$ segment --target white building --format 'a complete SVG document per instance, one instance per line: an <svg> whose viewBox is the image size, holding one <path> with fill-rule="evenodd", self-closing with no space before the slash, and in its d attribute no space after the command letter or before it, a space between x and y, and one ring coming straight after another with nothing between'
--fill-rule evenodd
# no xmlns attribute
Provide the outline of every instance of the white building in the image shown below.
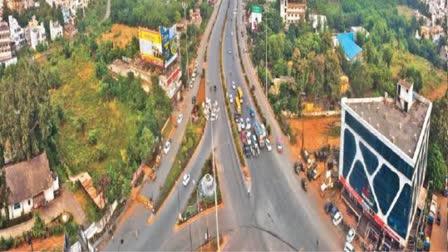
<svg viewBox="0 0 448 252"><path fill-rule="evenodd" d="M159 76L159 84L166 93L169 98L172 99L176 93L180 94L179 93L178 91L182 84L181 78L182 74L182 71L177 67L171 72L167 72L164 74Z"/></svg>
<svg viewBox="0 0 448 252"><path fill-rule="evenodd" d="M3 168L5 171L6 183L10 191L10 194L8 200L9 204L8 209L9 214L8 218L11 219L17 218L23 215L31 212L33 208L37 208L53 200L55 196L55 192L59 190L59 181L57 176L50 171L48 160L45 151L44 153L30 160L7 166ZM2 215L6 214L4 209L2 209Z"/></svg>
<svg viewBox="0 0 448 252"><path fill-rule="evenodd" d="M12 50L12 45L8 23L4 21L0 21L0 62L1 64L5 64L7 66L11 64L17 63L17 59L14 55L13 48Z"/></svg>
<svg viewBox="0 0 448 252"><path fill-rule="evenodd" d="M344 201L348 203L357 216L366 217L374 226L374 236L384 235L383 241L389 249L394 250L406 246L410 233L417 216L423 216L423 209L418 207L419 198L426 172L431 110L432 102L413 92L413 84L401 79L397 84L395 99L386 97L364 98L342 99L341 124L341 138L339 166L339 178L344 189L343 194Z"/></svg>
<svg viewBox="0 0 448 252"><path fill-rule="evenodd" d="M299 22L300 20L304 20L305 16L306 8L306 0L280 0L280 16L282 17L283 21L286 25Z"/></svg>
<svg viewBox="0 0 448 252"><path fill-rule="evenodd" d="M309 16L309 20L311 24L314 31L317 32L319 31L322 32L326 29L328 28L327 21L327 19L325 15L320 15L310 14Z"/></svg>
<svg viewBox="0 0 448 252"><path fill-rule="evenodd" d="M22 47L26 45L25 31L24 30L18 23L16 19L11 15L8 16L8 17L10 32L11 41L15 43L14 44L16 50L20 50Z"/></svg>
<svg viewBox="0 0 448 252"><path fill-rule="evenodd" d="M51 19L49 24L50 32L50 37L52 41L56 40L58 37L62 37L63 35L63 28L59 23L58 21L54 21L54 23Z"/></svg>
<svg viewBox="0 0 448 252"><path fill-rule="evenodd" d="M33 16L31 21L29 21L29 23L25 31L25 36L29 44L32 49L36 50L37 45L42 44L46 44L46 32L42 21L40 24L39 24L35 17L36 16Z"/></svg>

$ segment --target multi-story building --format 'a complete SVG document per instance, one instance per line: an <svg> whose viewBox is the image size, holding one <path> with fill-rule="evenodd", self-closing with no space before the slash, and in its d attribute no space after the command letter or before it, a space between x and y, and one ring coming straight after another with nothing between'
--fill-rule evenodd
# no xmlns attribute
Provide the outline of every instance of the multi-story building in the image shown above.
<svg viewBox="0 0 448 252"><path fill-rule="evenodd" d="M14 53L12 47L9 28L8 23L4 21L0 21L0 62L1 64L5 64L7 66L11 64L14 64L17 60L15 56L14 58Z"/></svg>
<svg viewBox="0 0 448 252"><path fill-rule="evenodd" d="M37 45L46 43L46 32L42 21L40 24L39 24L35 16L33 16L28 25L25 31L25 36L31 48L35 49L36 50Z"/></svg>
<svg viewBox="0 0 448 252"><path fill-rule="evenodd" d="M54 23L51 19L49 24L50 32L50 37L52 41L56 40L58 37L62 37L63 35L63 28L59 23L58 21L54 21Z"/></svg>
<svg viewBox="0 0 448 252"><path fill-rule="evenodd" d="M21 27L20 26L15 18L11 15L8 16L8 17L10 32L11 41L14 43L15 49L15 50L19 50L20 49L24 46L26 45L25 32L23 28Z"/></svg>
<svg viewBox="0 0 448 252"><path fill-rule="evenodd" d="M417 210L417 200L422 187L426 171L430 118L432 103L423 97L413 92L413 84L401 79L397 85L395 99L388 98L386 93L384 97L372 98L342 98L341 128L341 153L339 163L339 177L344 189L343 195L348 195L348 201L353 203L352 209L362 209L362 216L366 216L390 245L397 247L406 245Z"/></svg>
<svg viewBox="0 0 448 252"><path fill-rule="evenodd" d="M305 19L306 5L306 0L281 0L280 3L280 15L282 18L284 23L287 24L296 23L300 21Z"/></svg>

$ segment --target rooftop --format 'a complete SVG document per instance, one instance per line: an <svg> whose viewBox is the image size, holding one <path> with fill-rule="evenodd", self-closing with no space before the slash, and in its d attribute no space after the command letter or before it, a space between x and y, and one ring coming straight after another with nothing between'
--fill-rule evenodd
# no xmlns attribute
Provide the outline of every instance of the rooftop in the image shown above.
<svg viewBox="0 0 448 252"><path fill-rule="evenodd" d="M362 50L354 41L354 33L341 33L337 35L337 38L345 54L349 59L349 60L353 60Z"/></svg>
<svg viewBox="0 0 448 252"><path fill-rule="evenodd" d="M407 113L403 111L396 105L392 99L383 97L373 98L348 99L346 103L356 114L362 118L391 142L404 152L412 159L414 155L427 113L429 112L430 102L424 98L414 93L414 102Z"/></svg>
<svg viewBox="0 0 448 252"><path fill-rule="evenodd" d="M9 203L12 204L19 202L32 197L51 187L53 183L52 173L50 172L49 163L45 152L29 161L25 161L4 167L5 171L6 183L11 192L9 196Z"/></svg>

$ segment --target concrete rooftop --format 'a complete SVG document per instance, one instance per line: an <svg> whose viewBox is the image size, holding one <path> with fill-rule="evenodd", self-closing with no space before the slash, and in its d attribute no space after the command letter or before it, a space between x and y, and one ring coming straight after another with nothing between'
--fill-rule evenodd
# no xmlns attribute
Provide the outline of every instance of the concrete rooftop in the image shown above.
<svg viewBox="0 0 448 252"><path fill-rule="evenodd" d="M403 111L395 104L393 99L388 98L386 103L384 97L380 97L378 98L370 98L347 100L347 105L362 118L410 157L413 158L416 148L430 104L429 102L415 98L413 104L407 113Z"/></svg>

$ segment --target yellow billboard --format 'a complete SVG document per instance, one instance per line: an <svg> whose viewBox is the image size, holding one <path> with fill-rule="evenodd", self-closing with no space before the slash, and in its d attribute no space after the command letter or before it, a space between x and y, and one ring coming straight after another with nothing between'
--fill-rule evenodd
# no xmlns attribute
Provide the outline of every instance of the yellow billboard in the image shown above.
<svg viewBox="0 0 448 252"><path fill-rule="evenodd" d="M163 67L164 63L163 53L162 46L162 37L160 32L147 29L139 27L139 39L140 51L143 58L152 64Z"/></svg>

